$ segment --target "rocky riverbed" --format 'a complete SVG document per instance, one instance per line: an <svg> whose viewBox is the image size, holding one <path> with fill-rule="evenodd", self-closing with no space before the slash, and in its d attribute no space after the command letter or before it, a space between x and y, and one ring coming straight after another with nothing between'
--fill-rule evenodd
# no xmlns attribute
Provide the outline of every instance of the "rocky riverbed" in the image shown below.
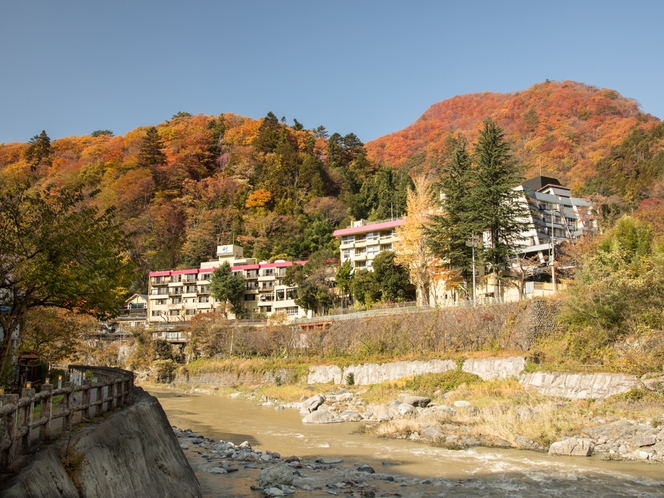
<svg viewBox="0 0 664 498"><path fill-rule="evenodd" d="M576 415L568 402L556 401L531 406L523 405L497 405L479 408L468 401L458 399L447 404L432 403L430 398L405 394L390 402L378 405L368 404L358 395L342 389L335 392L325 394L319 393L298 403L282 404L264 398L262 406L274 406L278 409L292 408L300 410L304 423L323 424L364 421L370 432L383 437L403 438L453 449L479 447L513 448L546 452L552 455L583 456L597 455L610 460L645 460L664 463L664 416L662 410L655 410L652 416L633 419L587 414L583 424L573 432L560 434L560 441L548 441L528 436L539 430L538 426L558 422L562 418ZM519 428L524 429L524 434L518 432Z"/></svg>

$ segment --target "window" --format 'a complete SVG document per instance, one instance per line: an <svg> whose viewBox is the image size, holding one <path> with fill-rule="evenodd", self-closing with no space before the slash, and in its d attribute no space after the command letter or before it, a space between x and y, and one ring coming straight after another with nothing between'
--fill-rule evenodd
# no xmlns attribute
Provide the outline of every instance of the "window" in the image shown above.
<svg viewBox="0 0 664 498"><path fill-rule="evenodd" d="M155 301L156 306L157 305L165 305L167 304L166 299L159 299Z"/></svg>
<svg viewBox="0 0 664 498"><path fill-rule="evenodd" d="M197 277L196 274L189 274L185 275L185 282L195 282Z"/></svg>
<svg viewBox="0 0 664 498"><path fill-rule="evenodd" d="M273 276L274 274L274 268L267 268L263 270L263 276Z"/></svg>
<svg viewBox="0 0 664 498"><path fill-rule="evenodd" d="M356 261L355 264L355 268L366 268L366 262L364 261Z"/></svg>
<svg viewBox="0 0 664 498"><path fill-rule="evenodd" d="M210 300L209 296L201 296L198 298L198 302L201 303L208 303Z"/></svg>
<svg viewBox="0 0 664 498"><path fill-rule="evenodd" d="M169 310L169 316L178 316L179 314L179 310Z"/></svg>
<svg viewBox="0 0 664 498"><path fill-rule="evenodd" d="M194 285L190 285L186 286L186 293L196 293L196 286Z"/></svg>
<svg viewBox="0 0 664 498"><path fill-rule="evenodd" d="M267 306L263 308L263 311L266 313L270 313L272 311L272 307L271 306Z"/></svg>
<svg viewBox="0 0 664 498"><path fill-rule="evenodd" d="M342 260L345 260L350 258L351 256L351 249L343 249L342 252Z"/></svg>
<svg viewBox="0 0 664 498"><path fill-rule="evenodd" d="M341 243L342 245L353 244L355 240L355 237L352 235L345 235L347 236L342 236L342 240Z"/></svg>
<svg viewBox="0 0 664 498"><path fill-rule="evenodd" d="M175 297L171 299L171 303L174 304L180 304L182 301L183 300L179 297Z"/></svg>
<svg viewBox="0 0 664 498"><path fill-rule="evenodd" d="M151 316L156 317L161 315L162 313L161 311L157 310L152 310L151 312Z"/></svg>
<svg viewBox="0 0 664 498"><path fill-rule="evenodd" d="M244 297L244 301L255 301L256 299L256 295L254 294L245 294Z"/></svg>
<svg viewBox="0 0 664 498"><path fill-rule="evenodd" d="M185 311L185 315L193 315L197 312L196 311L195 309L188 309L186 310Z"/></svg>
<svg viewBox="0 0 664 498"><path fill-rule="evenodd" d="M285 290L281 289L276 291L276 299L277 301L281 301L285 300Z"/></svg>
<svg viewBox="0 0 664 498"><path fill-rule="evenodd" d="M286 308L286 312L288 316L297 316L299 313L299 309L296 305L296 307L290 307Z"/></svg>
<svg viewBox="0 0 664 498"><path fill-rule="evenodd" d="M380 251L380 246L378 245L367 246L367 251L366 251L368 256L372 256L378 254Z"/></svg>
<svg viewBox="0 0 664 498"><path fill-rule="evenodd" d="M390 242L390 244L387 244L381 245L381 251L391 251L393 250L393 246Z"/></svg>
<svg viewBox="0 0 664 498"><path fill-rule="evenodd" d="M295 299L297 290L297 288L289 288L287 289L286 290L286 299L290 300Z"/></svg>
<svg viewBox="0 0 664 498"><path fill-rule="evenodd" d="M177 283L181 282L182 280L182 275L173 275L171 281Z"/></svg>
<svg viewBox="0 0 664 498"><path fill-rule="evenodd" d="M198 292L201 293L209 293L209 287L207 286L201 286L198 288Z"/></svg>
<svg viewBox="0 0 664 498"><path fill-rule="evenodd" d="M153 277L152 280L152 284L156 285L164 283L164 281L163 277Z"/></svg>
<svg viewBox="0 0 664 498"><path fill-rule="evenodd" d="M363 248L356 248L355 251L355 256L359 256L367 254L366 253L366 247L361 247Z"/></svg>
<svg viewBox="0 0 664 498"><path fill-rule="evenodd" d="M366 234L366 240L369 241L373 241L378 240L379 236L379 232L370 232Z"/></svg>
<svg viewBox="0 0 664 498"><path fill-rule="evenodd" d="M182 287L174 287L169 289L169 294L172 295L181 295L182 293Z"/></svg>
<svg viewBox="0 0 664 498"><path fill-rule="evenodd" d="M363 242L367 239L366 238L365 234L361 234L363 235L357 235L355 241L356 242Z"/></svg>

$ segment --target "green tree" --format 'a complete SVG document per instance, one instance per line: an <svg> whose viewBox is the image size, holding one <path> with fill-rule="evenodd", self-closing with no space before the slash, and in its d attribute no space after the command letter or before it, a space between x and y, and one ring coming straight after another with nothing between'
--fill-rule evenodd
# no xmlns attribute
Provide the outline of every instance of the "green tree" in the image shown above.
<svg viewBox="0 0 664 498"><path fill-rule="evenodd" d="M528 214L527 208L521 201L521 192L513 190L522 180L521 169L512 156L509 143L505 139L503 131L490 119L486 119L474 151L474 160L476 165L469 195L472 209L476 214L478 222L484 227L488 237L488 243L484 250L484 259L489 265L494 277L494 297L499 298L498 271L506 267L519 242L520 236L527 227L526 221Z"/></svg>
<svg viewBox="0 0 664 498"><path fill-rule="evenodd" d="M447 145L450 152L444 163L440 180L436 185L436 189L440 192L439 202L440 214L435 214L430 217L425 229L425 233L433 253L452 271L459 274L466 283L464 287L468 289L468 282L472 275L472 248L466 244L473 234L480 235L484 230L484 226L477 216L477 212L472 203L474 197L469 194L473 187L473 173L471 157L468 152L465 139L460 135L456 138L448 137Z"/></svg>
<svg viewBox="0 0 664 498"><path fill-rule="evenodd" d="M279 142L281 126L276 116L271 112L269 112L263 120L259 128L258 133L253 142L253 146L256 151L264 153L269 153L275 151Z"/></svg>
<svg viewBox="0 0 664 498"><path fill-rule="evenodd" d="M113 137L114 133L110 130L106 129L102 130L96 130L91 133L91 137L97 137L104 136Z"/></svg>
<svg viewBox="0 0 664 498"><path fill-rule="evenodd" d="M396 263L395 258L395 253L391 251L383 251L376 256L373 261L373 270L381 290L381 296L383 301L401 301L405 299L406 295L406 288L410 285L408 268L401 264Z"/></svg>
<svg viewBox="0 0 664 498"><path fill-rule="evenodd" d="M380 285L374 272L363 269L355 272L351 283L351 291L356 301L365 305L369 305L379 300L381 296Z"/></svg>
<svg viewBox="0 0 664 498"><path fill-rule="evenodd" d="M166 160L166 157L162 150L164 146L156 127L152 126L147 129L146 134L139 150L138 160L141 167L150 167L152 168L157 165L165 164Z"/></svg>
<svg viewBox="0 0 664 498"><path fill-rule="evenodd" d="M53 152L50 139L44 130L39 134L30 139L28 147L25 154L25 158L33 169L42 164L49 166L51 165Z"/></svg>
<svg viewBox="0 0 664 498"><path fill-rule="evenodd" d="M210 292L216 301L224 306L223 310L224 316L228 317L228 305L230 305L230 310L238 317L243 316L245 312L244 305L244 293L246 286L244 279L242 275L233 273L228 262L225 262L212 273L210 284Z"/></svg>
<svg viewBox="0 0 664 498"><path fill-rule="evenodd" d="M180 111L173 115L171 119L185 118L192 117L192 114L188 112L184 111Z"/></svg>
<svg viewBox="0 0 664 498"><path fill-rule="evenodd" d="M54 307L104 319L117 315L131 277L131 268L127 256L128 244L111 208L102 212L90 202L96 191L86 193L83 186L73 188L49 186L42 188L25 185L9 185L0 179L0 310L0 326L4 331L0 362L0 373L8 369L10 354L10 339L30 309L38 307Z"/></svg>
<svg viewBox="0 0 664 498"><path fill-rule="evenodd" d="M339 289L342 299L342 304L347 305L348 299L352 298L351 290L352 282L353 284L354 271L351 260L347 259L340 266L336 273L335 282L336 287Z"/></svg>
<svg viewBox="0 0 664 498"><path fill-rule="evenodd" d="M319 314L325 313L333 304L333 297L330 291L334 285L335 267L338 261L332 249L323 249L312 254L309 260L304 266L295 264L288 268L283 281L287 285L297 285L297 296L294 302L303 308Z"/></svg>

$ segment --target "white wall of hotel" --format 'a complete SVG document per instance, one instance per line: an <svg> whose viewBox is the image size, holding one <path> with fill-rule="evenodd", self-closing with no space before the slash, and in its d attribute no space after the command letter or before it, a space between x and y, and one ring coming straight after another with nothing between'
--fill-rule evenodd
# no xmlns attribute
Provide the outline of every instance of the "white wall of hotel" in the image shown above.
<svg viewBox="0 0 664 498"><path fill-rule="evenodd" d="M306 316L308 312L294 303L296 288L283 285L283 279L287 268L295 264L304 264L304 262L291 262L279 260L272 263L264 262L259 263L253 258L243 258L243 247L235 245L223 245L217 247L217 260L200 263L200 268L180 270L170 270L151 272L149 276L148 319L149 323L174 323L187 321L197 314L218 311L219 305L210 294L210 280L212 272L225 262L229 263L233 272L240 274L244 277L246 284L244 299L246 309L253 315L260 312L269 317L282 312L289 320ZM230 313L229 318L235 317Z"/></svg>

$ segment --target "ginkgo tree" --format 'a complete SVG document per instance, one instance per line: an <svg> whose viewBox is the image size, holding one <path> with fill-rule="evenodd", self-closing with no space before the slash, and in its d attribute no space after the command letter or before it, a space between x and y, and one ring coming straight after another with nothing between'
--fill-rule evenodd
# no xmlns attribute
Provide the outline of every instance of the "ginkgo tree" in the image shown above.
<svg viewBox="0 0 664 498"><path fill-rule="evenodd" d="M416 286L418 305L428 305L432 280L432 270L431 261L435 257L425 235L425 225L427 218L434 212L435 206L432 193L432 183L427 175L423 174L413 178L414 188L409 189L407 195L407 208L408 214L404 219L404 224L396 228L397 238L394 244L395 261L408 268L411 283Z"/></svg>

